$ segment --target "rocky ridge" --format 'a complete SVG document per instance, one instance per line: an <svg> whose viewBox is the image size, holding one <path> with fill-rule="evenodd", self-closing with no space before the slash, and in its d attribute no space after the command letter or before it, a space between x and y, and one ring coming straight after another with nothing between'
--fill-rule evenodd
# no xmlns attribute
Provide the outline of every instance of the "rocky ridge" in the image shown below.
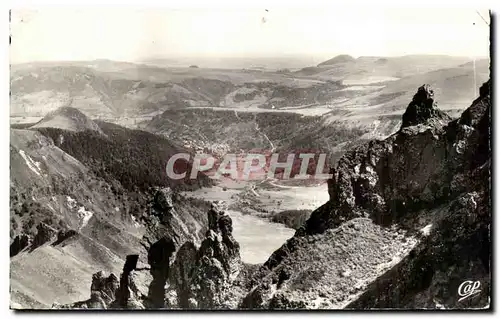
<svg viewBox="0 0 500 319"><path fill-rule="evenodd" d="M82 308L121 309L160 309L164 308L185 309L228 309L235 308L242 294L237 288L240 283L240 275L245 267L241 261L238 244L232 234L232 220L224 211L224 205L215 203L208 212L208 218L209 226L204 240L199 244L193 241L185 241L183 245L176 250L175 242L167 236L160 239L149 247L147 258L149 266L143 265L139 262L139 255L128 255L119 280L113 273L106 277L101 271L94 274L89 299L67 305L54 304L53 308L64 309ZM174 255L175 250L175 261L170 262Z"/></svg>
<svg viewBox="0 0 500 319"><path fill-rule="evenodd" d="M366 143L345 154L332 171L333 177L329 182L330 201L316 210L294 236L270 256L265 264L251 268L241 262L238 243L232 237L232 222L219 205L212 206L208 213L208 230L199 247L192 241L185 241L175 253L175 259L170 263L174 245L167 238L162 239L158 249L151 245L150 251L161 251L150 258L149 279L138 279L141 269L125 267L111 306L123 308L156 308L181 309L330 309L349 308L362 309L385 308L488 308L490 304L490 226L491 218L490 177L491 156L490 135L491 119L490 80L480 88L480 95L458 119L452 121L437 108L429 85L420 87L405 113L400 131L383 140ZM459 284L470 278L481 282L481 292L463 302L457 294ZM159 281L157 285L150 284L155 278Z"/></svg>
<svg viewBox="0 0 500 319"><path fill-rule="evenodd" d="M269 258L254 278L256 285L243 300L242 306L246 308L362 308L413 307L440 308L485 307L489 306L489 224L491 219L489 187L491 153L490 142L490 81L481 86L480 95L459 119L450 122L436 110L429 86L421 87L410 105L400 131L382 141L372 141L353 150L341 158L329 183L330 201L315 211L297 233ZM456 292L461 281L471 277L479 279L486 288L480 295L466 303L459 303ZM352 229L362 229L355 237L348 240ZM380 236L375 233L381 226L386 233ZM381 238L393 237L391 241L384 243Z"/></svg>

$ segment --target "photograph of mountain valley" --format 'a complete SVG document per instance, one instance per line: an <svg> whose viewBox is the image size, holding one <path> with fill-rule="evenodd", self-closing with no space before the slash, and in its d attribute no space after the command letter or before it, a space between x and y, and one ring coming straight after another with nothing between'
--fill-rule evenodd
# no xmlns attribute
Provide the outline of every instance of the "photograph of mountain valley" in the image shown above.
<svg viewBox="0 0 500 319"><path fill-rule="evenodd" d="M54 7L10 10L10 310L91 310L170 311L387 310L492 310L492 198L491 194L492 142L490 39L495 14L487 9L369 6L281 7L134 8L130 7Z"/></svg>

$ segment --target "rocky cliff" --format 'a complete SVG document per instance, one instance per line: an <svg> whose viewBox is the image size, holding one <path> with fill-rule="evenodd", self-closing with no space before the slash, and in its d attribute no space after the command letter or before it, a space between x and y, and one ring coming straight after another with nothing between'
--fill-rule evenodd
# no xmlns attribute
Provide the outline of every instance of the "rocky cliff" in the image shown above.
<svg viewBox="0 0 500 319"><path fill-rule="evenodd" d="M350 308L361 309L384 308L486 308L490 306L490 287L491 157L490 133L491 121L490 81L480 88L480 95L460 117L453 121L438 109L429 86L420 87L405 113L400 131L383 140L366 143L347 153L339 161L329 185L330 200L315 211L298 231L261 266L250 267L241 262L238 243L232 237L232 222L221 205L213 204L208 213L208 230L200 245L190 240L185 241L174 254L176 243L166 235L149 247L149 274L140 278L136 255L128 258L117 288L117 277L107 278L97 274L91 290L91 303L123 308L242 309L329 309ZM479 291L466 299L459 288L466 279L481 283ZM170 207L167 201L158 200L160 210L168 214ZM115 295L115 300L110 303L107 297Z"/></svg>
<svg viewBox="0 0 500 319"><path fill-rule="evenodd" d="M330 201L315 211L297 233L269 258L253 278L255 285L240 305L245 308L362 308L413 307L440 308L482 307L489 306L490 276L489 270L490 254L489 225L491 220L490 183L491 150L490 143L490 81L481 87L479 96L458 120L451 121L436 108L431 89L427 85L420 88L406 111L401 129L383 141L372 141L345 154L332 172L334 176L329 183ZM481 281L482 293L459 303L458 288L464 280Z"/></svg>
<svg viewBox="0 0 500 319"><path fill-rule="evenodd" d="M243 267L240 256L239 246L232 234L232 219L224 212L222 207L214 204L208 213L209 229L198 250L192 242L187 242L181 247L176 259L173 264L170 280L176 299L171 306L182 308L197 309L224 309L236 308L238 301L238 291L237 280Z"/></svg>
<svg viewBox="0 0 500 319"><path fill-rule="evenodd" d="M66 309L80 308L123 309L233 309L237 307L239 301L244 294L242 281L247 277L247 267L241 261L238 244L232 234L232 219L225 213L223 204L214 203L208 212L208 229L201 245L197 241L187 240L176 252L176 243L167 235L150 245L147 256L148 265L142 265L139 261L139 255L127 255L119 281L113 273L107 278L102 271L94 274L88 300L65 305L54 304L53 308Z"/></svg>

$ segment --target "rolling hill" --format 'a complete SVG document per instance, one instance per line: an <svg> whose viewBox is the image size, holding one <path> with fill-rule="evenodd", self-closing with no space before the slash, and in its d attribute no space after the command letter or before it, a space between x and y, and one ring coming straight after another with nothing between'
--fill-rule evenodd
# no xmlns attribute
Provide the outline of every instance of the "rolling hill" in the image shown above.
<svg viewBox="0 0 500 319"><path fill-rule="evenodd" d="M48 127L52 128L56 128L69 131L79 132L89 130L97 132L102 133L102 132L98 125L87 117L82 112L77 109L70 107L62 107L48 114L39 122L32 126L32 128L44 128Z"/></svg>
<svg viewBox="0 0 500 319"><path fill-rule="evenodd" d="M347 63L355 61L355 60L356 59L349 55L339 55L335 57L326 61L322 62L317 65L318 67L325 66L333 65L341 63Z"/></svg>
<svg viewBox="0 0 500 319"><path fill-rule="evenodd" d="M308 76L320 79L330 78L331 79L343 79L347 81L359 81L365 78L371 77L380 82L379 78L400 78L446 68L454 67L471 61L471 58L465 57L457 57L441 55L410 55L394 57L381 57L361 56L355 59L347 55L340 55L331 59L318 64L317 67L311 67L295 72L299 74L306 71Z"/></svg>
<svg viewBox="0 0 500 319"><path fill-rule="evenodd" d="M308 115L317 115L327 113L343 114L341 118L361 110L371 112L366 106L374 106L379 115L401 111L414 88L424 83L431 82L444 108L462 109L474 94L474 65L469 58L442 56L360 57L353 60L341 55L314 67L308 67L296 72L283 72L277 70L225 69L162 67L104 60L74 62L30 64L12 67L11 82L11 116L20 121L23 116L28 122L31 117L41 117L62 106L77 108L91 118L136 127L167 110L210 107L225 109L236 109L254 112L277 110ZM475 64L476 87L488 75L489 60L477 60Z"/></svg>

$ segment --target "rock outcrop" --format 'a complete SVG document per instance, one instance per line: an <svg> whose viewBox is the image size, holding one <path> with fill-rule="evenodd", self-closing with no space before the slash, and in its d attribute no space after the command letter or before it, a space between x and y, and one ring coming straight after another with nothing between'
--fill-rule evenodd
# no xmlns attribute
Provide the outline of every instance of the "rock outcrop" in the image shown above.
<svg viewBox="0 0 500 319"><path fill-rule="evenodd" d="M172 197L173 191L169 188L161 188L156 191L156 192L154 196L153 206L158 212L163 213L170 213L174 208Z"/></svg>
<svg viewBox="0 0 500 319"><path fill-rule="evenodd" d="M176 259L172 265L172 269L170 275L170 285L169 294L171 297L168 303L171 308L191 309L196 308L197 304L193 296L191 284L195 275L194 270L194 266L198 259L198 249L192 242L188 241L180 247L176 255Z"/></svg>
<svg viewBox="0 0 500 319"><path fill-rule="evenodd" d="M142 213L140 220L147 229L144 239L146 249L149 249L152 244L164 238L168 238L173 241L176 250L185 242L189 240L199 244L207 228L206 212L204 203L208 209L208 204L201 201L195 205L188 199L180 196L170 188L166 187L156 187L152 192L149 209Z"/></svg>
<svg viewBox="0 0 500 319"><path fill-rule="evenodd" d="M29 247L29 250L32 251L41 246L47 243L52 242L51 246L55 246L60 244L72 237L77 236L79 233L76 231L71 229L67 230L60 230L58 231L54 228L42 222L36 226L37 232L33 238L29 235L24 233L16 236L12 241L10 245L10 258L16 255L25 249Z"/></svg>
<svg viewBox="0 0 500 319"><path fill-rule="evenodd" d="M241 261L238 244L232 234L232 220L224 211L222 205L214 204L208 212L209 228L199 248L191 241L186 241L176 253L174 262L170 262L176 248L175 241L168 237L164 237L149 246L147 259L150 267L139 267L139 255L128 255L119 280L113 275L107 278L103 277L102 273L94 274L90 299L69 305L54 305L53 308L94 308L135 309L167 309L176 308L199 309L233 309L237 307L239 300L243 294L243 285L239 276L244 266ZM168 201L159 201L166 204L162 209L169 208Z"/></svg>
<svg viewBox="0 0 500 319"><path fill-rule="evenodd" d="M103 307L106 308L115 300L116 296L116 292L119 286L119 282L117 277L111 273L107 278L102 271L101 271L94 274L92 279L91 292L91 296L90 300L96 301L97 307L91 307L94 308L99 308Z"/></svg>
<svg viewBox="0 0 500 319"><path fill-rule="evenodd" d="M127 255L123 271L120 277L120 284L116 292L116 296L115 300L110 307L116 308L129 309L143 309L150 308L151 302L148 297L149 295L149 286L153 280L151 275L149 273L148 269L138 267L139 255Z"/></svg>
<svg viewBox="0 0 500 319"><path fill-rule="evenodd" d="M75 230L71 229L67 230L60 230L57 234L57 239L53 244L54 246L62 243L73 237L78 236L79 233Z"/></svg>
<svg viewBox="0 0 500 319"><path fill-rule="evenodd" d="M240 306L247 308L342 308L433 307L437 308L484 307L489 306L489 226L491 219L490 192L489 186L491 158L490 137L490 83L486 82L480 90L480 95L459 119L450 122L435 106L430 88L426 85L420 88L405 114L401 130L383 141L372 141L349 152L340 159L329 184L330 201L315 211L294 236L270 257L253 278L254 286ZM482 282L483 292L466 303L458 303L457 291L460 283L470 278Z"/></svg>
<svg viewBox="0 0 500 319"><path fill-rule="evenodd" d="M432 121L437 121L442 123L446 123L452 119L444 112L438 109L435 101L434 100L434 93L430 86L426 84L420 87L403 115L401 129L410 126L426 123L432 125Z"/></svg>
<svg viewBox="0 0 500 319"><path fill-rule="evenodd" d="M192 240L167 236L149 242L148 255L149 268L138 268L138 255L128 255L119 284L116 277L111 279L95 274L91 291L91 303L86 302L85 307L195 309L333 309L347 308L360 309L385 308L486 308L490 306L491 286L490 256L491 252L490 228L491 218L491 151L490 138L491 116L490 81L481 86L480 95L458 119L452 121L436 108L430 88L425 85L420 88L404 114L402 129L384 140L366 143L345 154L332 171L333 177L329 182L330 201L311 214L311 216L283 246L272 254L264 264L251 267L241 262L239 246L232 234L232 221L220 203L213 204L208 213L208 229L199 246ZM150 218L157 224L171 225L177 213L169 217L173 209L168 189L156 193ZM480 291L465 300L459 289L466 280L480 283Z"/></svg>
<svg viewBox="0 0 500 319"><path fill-rule="evenodd" d="M72 304L66 305L53 304L51 308L58 309L108 309L115 299L117 291L119 287L119 283L118 279L115 275L111 273L107 278L101 270L100 272L93 274L90 294L90 298L88 300L77 302Z"/></svg>
<svg viewBox="0 0 500 319"><path fill-rule="evenodd" d="M451 178L450 183L442 186L450 188L443 194L448 201L443 217L432 225L433 230L402 262L378 279L355 301L347 306L351 308L380 308L395 307L418 308L490 308L491 284L490 264L491 260L491 241L490 234L491 212L491 150L490 137L491 119L490 80L480 88L480 95L458 120L451 122L446 129L446 137L449 155L446 162ZM480 284L478 293L467 298L459 288L467 279ZM444 199L437 197L438 205Z"/></svg>
<svg viewBox="0 0 500 319"><path fill-rule="evenodd" d="M42 222L42 223L38 224L37 227L37 232L33 239L33 241L31 247L32 250L42 245L55 239L57 235L57 230L50 226Z"/></svg>
<svg viewBox="0 0 500 319"><path fill-rule="evenodd" d="M169 276L170 260L176 248L174 243L171 239L164 237L151 246L148 252L148 262L150 266L150 273L153 279L149 287L148 297L151 304L151 308L157 308L155 309L165 308L165 286Z"/></svg>
<svg viewBox="0 0 500 319"><path fill-rule="evenodd" d="M234 284L243 266L241 261L238 244L232 234L232 219L226 215L220 206L214 204L208 213L209 229L198 250L192 242L187 242L181 247L173 264L170 282L177 297L177 306L182 308L199 309L227 309L236 308L238 300L238 290Z"/></svg>

